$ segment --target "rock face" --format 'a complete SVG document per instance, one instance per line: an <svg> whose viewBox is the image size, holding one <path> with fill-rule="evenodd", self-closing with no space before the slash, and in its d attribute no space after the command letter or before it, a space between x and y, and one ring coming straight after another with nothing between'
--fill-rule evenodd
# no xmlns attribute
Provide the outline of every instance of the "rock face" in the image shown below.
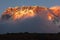
<svg viewBox="0 0 60 40"><path fill-rule="evenodd" d="M5 18L3 17L4 15L7 19L8 15L10 19L12 16L13 21L14 20L22 18L23 19L25 17L32 17L37 15L41 16L40 15L45 13L46 15L47 13L46 14L47 8L38 6L22 6L20 7L13 7L15 8L10 7L5 10L2 15L2 18Z"/></svg>

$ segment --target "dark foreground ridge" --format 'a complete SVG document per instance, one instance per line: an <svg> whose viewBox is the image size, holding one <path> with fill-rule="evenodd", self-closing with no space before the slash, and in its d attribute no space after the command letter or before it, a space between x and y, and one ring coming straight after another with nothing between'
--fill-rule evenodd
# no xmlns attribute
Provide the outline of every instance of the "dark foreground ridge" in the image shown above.
<svg viewBox="0 0 60 40"><path fill-rule="evenodd" d="M10 33L4 34L0 34L0 40L60 40L60 33L30 33L27 32L23 33Z"/></svg>

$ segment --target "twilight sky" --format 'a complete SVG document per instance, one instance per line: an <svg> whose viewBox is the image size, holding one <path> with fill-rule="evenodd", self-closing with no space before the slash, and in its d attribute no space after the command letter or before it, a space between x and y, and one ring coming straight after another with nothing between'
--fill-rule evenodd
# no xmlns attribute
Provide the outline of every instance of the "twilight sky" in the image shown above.
<svg viewBox="0 0 60 40"><path fill-rule="evenodd" d="M59 28L60 27L57 27L53 24L47 24L49 23L45 20L47 19L41 18L37 16L38 17L30 18L32 19L27 19L23 21L18 21L16 24L12 23L0 22L0 33L13 32L35 32L48 33L55 32L55 33L60 31ZM25 5L26 6L33 6L35 5L40 6L47 6L45 7L49 8L53 6L59 6L60 4L60 0L0 0L0 16L4 10L9 7L21 6ZM45 15L45 14L44 13L44 15ZM45 27L44 28L44 26L45 26Z"/></svg>
<svg viewBox="0 0 60 40"><path fill-rule="evenodd" d="M2 13L6 8L11 7L19 6L26 5L24 6L33 5L44 6L49 7L53 6L60 5L60 0L0 0L0 13Z"/></svg>

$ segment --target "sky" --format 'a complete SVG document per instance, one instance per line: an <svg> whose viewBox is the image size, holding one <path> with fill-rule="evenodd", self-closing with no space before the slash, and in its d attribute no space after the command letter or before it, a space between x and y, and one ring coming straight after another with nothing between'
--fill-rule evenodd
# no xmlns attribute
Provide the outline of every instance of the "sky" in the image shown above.
<svg viewBox="0 0 60 40"><path fill-rule="evenodd" d="M11 7L20 6L24 5L27 6L30 5L28 6L33 5L44 6L49 7L57 5L60 5L60 0L0 0L0 10L1 8L0 13L2 13L6 8Z"/></svg>
<svg viewBox="0 0 60 40"><path fill-rule="evenodd" d="M50 24L46 23L47 21L43 20L42 18L39 17L35 17L36 18L28 19L23 21L22 23L21 22L17 22L17 24L16 25L12 23L9 23L9 24L4 22L0 22L0 33L7 33L7 32L26 32L27 31L27 32L41 32L42 33L58 32L59 31L58 28L55 27L55 25L53 25L51 26ZM52 6L60 6L60 0L0 0L0 16L4 10L9 7L22 6L24 5L24 6L34 6L37 5L37 6L44 6L48 8L52 7ZM49 27L47 27L47 24L49 25ZM52 27L51 29L50 27ZM36 24L38 24L36 25ZM37 26L39 26L37 27ZM41 27L41 26L43 26ZM46 30L44 31L44 30ZM46 23L46 24L45 24ZM13 26L13 27L12 27ZM25 27L24 27L25 26ZM45 27L44 27L45 26ZM53 26L53 27L52 26ZM49 31L48 31L49 30Z"/></svg>

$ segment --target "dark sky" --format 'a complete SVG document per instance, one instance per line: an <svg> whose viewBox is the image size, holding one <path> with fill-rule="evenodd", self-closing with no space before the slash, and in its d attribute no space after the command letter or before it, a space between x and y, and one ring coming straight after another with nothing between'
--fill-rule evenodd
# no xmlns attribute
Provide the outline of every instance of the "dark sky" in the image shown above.
<svg viewBox="0 0 60 40"><path fill-rule="evenodd" d="M14 32L34 32L47 33L56 32L54 33L59 32L59 27L57 27L53 24L49 24L48 21L47 22L45 18L41 18L37 16L38 17L30 18L32 19L27 19L23 21L18 21L16 24L14 23L0 22L0 33ZM41 6L45 6L49 8L50 7L58 5L59 7L60 3L60 0L0 0L0 16L4 10L9 7L21 6L25 5L26 6L32 6L36 5Z"/></svg>

